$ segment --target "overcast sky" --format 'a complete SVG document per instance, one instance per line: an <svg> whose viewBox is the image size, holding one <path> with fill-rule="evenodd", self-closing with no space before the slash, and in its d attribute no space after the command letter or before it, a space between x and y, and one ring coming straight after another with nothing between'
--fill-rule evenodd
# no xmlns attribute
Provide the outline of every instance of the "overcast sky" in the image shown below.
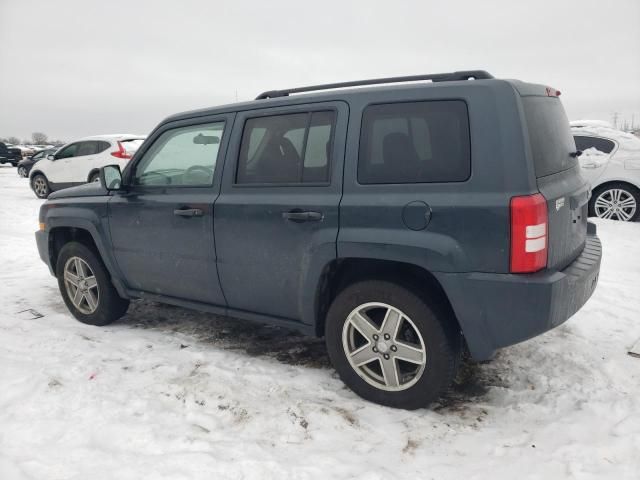
<svg viewBox="0 0 640 480"><path fill-rule="evenodd" d="M640 0L423 1L271 1L230 1L0 0L0 137L14 135L24 139L37 130L64 141L91 134L118 133L148 133L164 116L181 111L252 98L263 90L354 79L484 68L495 76L544 83L562 91L562 98L570 118L597 118L609 120L614 111L640 124Z"/></svg>

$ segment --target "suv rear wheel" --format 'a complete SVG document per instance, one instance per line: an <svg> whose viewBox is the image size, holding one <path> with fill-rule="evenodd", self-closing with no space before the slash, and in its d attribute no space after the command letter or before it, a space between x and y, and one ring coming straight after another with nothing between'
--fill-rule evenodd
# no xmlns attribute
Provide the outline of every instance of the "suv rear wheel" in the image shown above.
<svg viewBox="0 0 640 480"><path fill-rule="evenodd" d="M600 218L627 221L634 221L640 217L640 192L634 187L625 183L618 182L605 185L596 189L590 201L590 213Z"/></svg>
<svg viewBox="0 0 640 480"><path fill-rule="evenodd" d="M345 384L362 397L373 402L397 408L414 409L426 406L445 392L454 378L461 350L461 338L459 332L448 327L447 320L438 308L433 308L411 290L397 284L384 281L371 280L352 284L339 293L328 311L326 329L326 344L331 361Z"/></svg>
<svg viewBox="0 0 640 480"><path fill-rule="evenodd" d="M49 196L50 192L50 188L47 180L45 176L39 173L34 175L31 179L31 185L32 189L38 198L45 199Z"/></svg>
<svg viewBox="0 0 640 480"><path fill-rule="evenodd" d="M61 249L56 266L56 273L60 291L66 305L75 318L84 323L99 326L110 324L124 315L128 309L129 301L120 297L111 282L108 272L99 257L88 247L78 242L69 242Z"/></svg>

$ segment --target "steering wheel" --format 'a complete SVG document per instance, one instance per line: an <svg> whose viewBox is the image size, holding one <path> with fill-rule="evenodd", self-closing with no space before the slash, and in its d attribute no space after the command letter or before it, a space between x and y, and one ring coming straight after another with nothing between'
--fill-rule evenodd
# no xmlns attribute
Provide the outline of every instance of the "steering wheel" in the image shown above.
<svg viewBox="0 0 640 480"><path fill-rule="evenodd" d="M214 168L199 165L195 165L188 168L183 174L183 184L204 183L210 183L213 177ZM206 181L202 181L202 173L206 174ZM190 176L193 176L195 181L188 181Z"/></svg>

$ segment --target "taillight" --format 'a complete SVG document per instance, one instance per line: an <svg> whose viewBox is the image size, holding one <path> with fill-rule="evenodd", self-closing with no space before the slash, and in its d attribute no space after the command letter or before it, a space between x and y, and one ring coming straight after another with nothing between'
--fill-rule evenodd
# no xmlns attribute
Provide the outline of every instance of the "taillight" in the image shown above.
<svg viewBox="0 0 640 480"><path fill-rule="evenodd" d="M546 267L547 263L548 241L548 217L546 200L542 194L512 197L510 203L511 234L510 273L530 273L538 271Z"/></svg>
<svg viewBox="0 0 640 480"><path fill-rule="evenodd" d="M551 87L546 87L545 92L546 90L546 95L552 97L559 97L561 94L561 92Z"/></svg>
<svg viewBox="0 0 640 480"><path fill-rule="evenodd" d="M117 142L118 147L118 151L111 152L111 155L117 158L124 159L128 159L132 158L132 155L125 150L120 141Z"/></svg>

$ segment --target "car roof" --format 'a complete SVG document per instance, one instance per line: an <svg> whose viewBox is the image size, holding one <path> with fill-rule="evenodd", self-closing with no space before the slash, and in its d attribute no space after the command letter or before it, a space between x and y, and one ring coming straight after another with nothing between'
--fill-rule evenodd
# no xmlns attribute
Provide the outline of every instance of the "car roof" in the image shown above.
<svg viewBox="0 0 640 480"><path fill-rule="evenodd" d="M74 143L79 141L100 140L111 140L115 141L122 140L133 140L138 139L143 140L147 137L145 135L127 134L106 134L102 135L95 135L81 138L68 143Z"/></svg>
<svg viewBox="0 0 640 480"><path fill-rule="evenodd" d="M293 95L284 95L221 105L177 113L164 119L160 125L170 122L217 114L238 112L263 108L295 105L299 104L336 101L348 101L357 97L392 91L408 92L423 89L460 87L484 87L491 86L495 88L509 84L520 96L546 96L549 87L513 79L485 78L474 80L456 80L432 82L425 81L395 82L372 86L340 87L333 89L319 89L312 92L298 93L291 89Z"/></svg>

